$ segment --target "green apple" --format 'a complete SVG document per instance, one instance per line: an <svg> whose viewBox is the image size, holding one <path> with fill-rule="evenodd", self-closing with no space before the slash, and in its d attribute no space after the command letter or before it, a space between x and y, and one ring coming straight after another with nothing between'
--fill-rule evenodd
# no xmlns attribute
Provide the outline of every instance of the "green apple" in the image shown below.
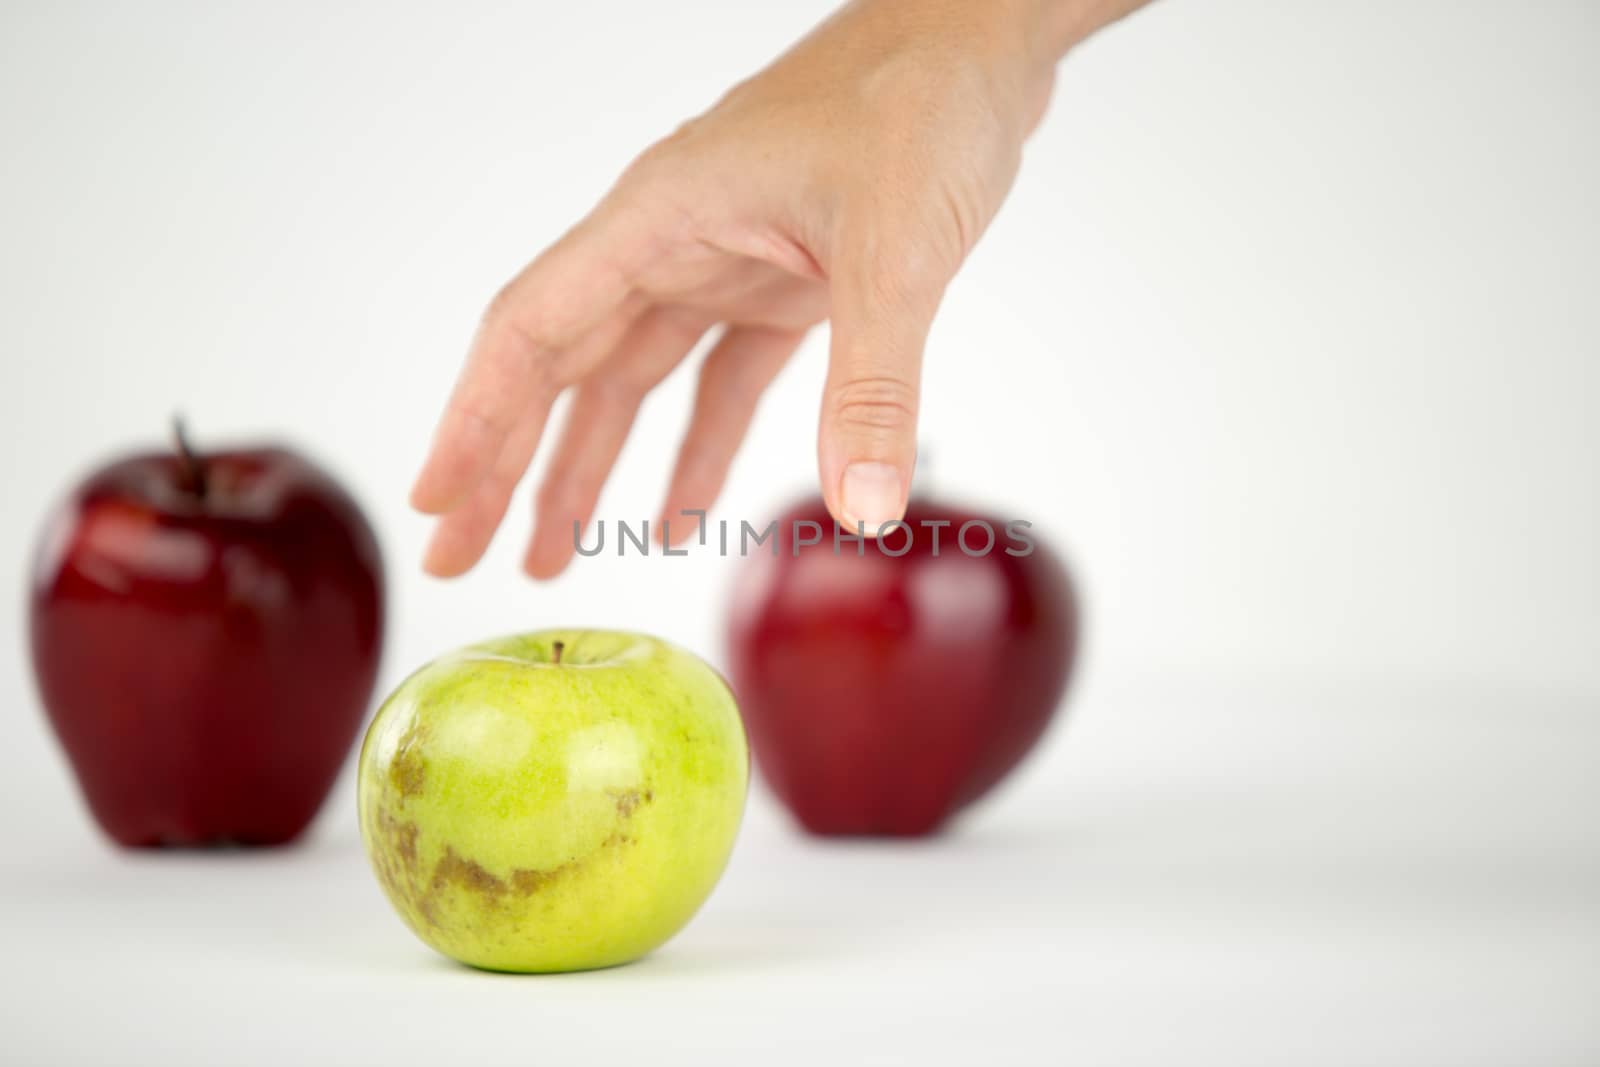
<svg viewBox="0 0 1600 1067"><path fill-rule="evenodd" d="M393 906L424 942L450 957L480 968L507 971L563 971L605 967L633 960L661 945L688 922L716 884L732 850L746 798L749 761L742 724L730 690L719 675L699 658L656 638L624 632L555 630L483 642L432 662L405 680L380 708L361 749L358 790L361 830L374 869Z"/></svg>

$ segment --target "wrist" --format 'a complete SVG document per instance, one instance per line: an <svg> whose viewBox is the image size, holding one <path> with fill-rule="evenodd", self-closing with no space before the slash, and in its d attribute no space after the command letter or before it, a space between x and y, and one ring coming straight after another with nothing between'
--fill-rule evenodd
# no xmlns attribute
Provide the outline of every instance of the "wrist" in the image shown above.
<svg viewBox="0 0 1600 1067"><path fill-rule="evenodd" d="M948 12L957 15L953 21L967 23L962 32L972 32L974 21L993 33L979 33L993 43L1003 43L1005 53L1028 68L1031 76L1050 78L1057 63L1071 50L1094 33L1141 6L1149 0L957 0L953 5L946 0L909 0L926 8L944 2ZM892 3L904 3L908 0L888 0Z"/></svg>
<svg viewBox="0 0 1600 1067"><path fill-rule="evenodd" d="M1149 0L1026 0L1021 6L1020 16L1024 21L1028 44L1037 61L1053 65L1089 36L1141 6Z"/></svg>

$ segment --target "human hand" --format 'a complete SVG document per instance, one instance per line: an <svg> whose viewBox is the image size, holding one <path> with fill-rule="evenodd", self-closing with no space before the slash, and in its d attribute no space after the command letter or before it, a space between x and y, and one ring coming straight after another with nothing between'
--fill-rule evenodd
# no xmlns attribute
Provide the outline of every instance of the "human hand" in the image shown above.
<svg viewBox="0 0 1600 1067"><path fill-rule="evenodd" d="M423 566L442 577L463 573L482 556L542 438L552 405L562 390L573 390L569 413L537 497L537 522L523 565L533 577L554 577L574 555L574 523L587 524L643 397L715 327L722 331L701 366L693 412L660 515L708 507L717 496L762 392L816 322L831 319L832 343L817 445L821 488L830 512L849 528L863 522L868 532L902 516L915 458L918 391L924 341L946 286L996 213L1017 172L1022 143L1043 115L1059 54L1094 23L1087 4L1060 0L856 0L767 68L640 156L592 212L501 290L485 314L411 497L419 511L441 516Z"/></svg>

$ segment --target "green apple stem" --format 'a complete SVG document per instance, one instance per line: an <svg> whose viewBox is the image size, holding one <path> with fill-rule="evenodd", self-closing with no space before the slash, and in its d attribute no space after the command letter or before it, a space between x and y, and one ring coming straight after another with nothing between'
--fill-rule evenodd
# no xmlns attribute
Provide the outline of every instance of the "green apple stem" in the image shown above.
<svg viewBox="0 0 1600 1067"><path fill-rule="evenodd" d="M207 488L203 465L193 449L189 440L185 421L182 415L174 415L172 420L173 434L177 450L184 468L186 488L197 496L204 498Z"/></svg>
<svg viewBox="0 0 1600 1067"><path fill-rule="evenodd" d="M553 642L551 647L553 664L560 665L565 643L558 640Z"/></svg>

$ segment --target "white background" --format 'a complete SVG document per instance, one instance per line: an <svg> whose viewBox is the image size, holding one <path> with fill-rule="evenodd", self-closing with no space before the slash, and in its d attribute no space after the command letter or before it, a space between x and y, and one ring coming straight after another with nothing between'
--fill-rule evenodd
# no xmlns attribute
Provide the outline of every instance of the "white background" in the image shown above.
<svg viewBox="0 0 1600 1067"><path fill-rule="evenodd" d="M772 1056L971 1061L993 1048L1083 1063L1581 1064L1600 1060L1600 865L1592 774L1600 739L1600 119L1600 9L1592 4L1160 3L1071 56L1009 204L951 292L928 349L923 436L929 487L1033 522L1070 556L1088 599L1089 647L1067 722L1002 795L937 844L825 846L799 838L759 790L731 870L701 917L669 948L632 969L551 981L476 976L431 957L388 912L361 859L346 780L305 848L269 856L121 857L101 843L82 811L30 685L20 613L32 540L48 507L78 473L112 452L160 441L168 414L182 408L202 443L286 437L341 472L383 532L394 597L384 684L436 653L487 634L566 623L645 628L719 658L719 606L734 564L711 557L582 561L557 583L534 586L515 570L529 522L524 498L480 569L453 584L417 572L426 529L404 496L478 311L499 283L587 208L629 159L821 18L827 3L71 4L12 1L0 9L0 410L8 521L0 525L0 697L5 1043L25 1060L316 1061ZM819 332L775 385L717 512L756 519L809 488L825 337ZM657 507L693 382L679 373L648 402L600 514L638 520Z"/></svg>

